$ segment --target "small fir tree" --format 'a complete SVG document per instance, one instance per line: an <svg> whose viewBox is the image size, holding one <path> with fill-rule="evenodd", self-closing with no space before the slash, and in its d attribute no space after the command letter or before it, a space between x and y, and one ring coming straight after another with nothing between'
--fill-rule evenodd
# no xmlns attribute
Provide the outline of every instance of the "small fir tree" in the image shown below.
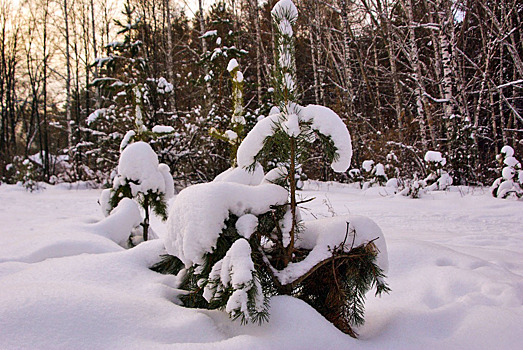
<svg viewBox="0 0 523 350"><path fill-rule="evenodd" d="M314 221L301 222L296 192L296 175L302 161L315 141L322 143L334 171L343 172L349 167L352 154L351 141L347 128L336 113L325 107L313 105L302 107L297 102L293 53L292 24L297 20L297 10L291 0L282 0L276 4L272 12L277 31L276 40L278 46L276 56L278 69L275 78L278 104L267 118L260 120L241 143L237 153L238 167L254 170L276 158L279 165L266 174L262 184L251 186L235 181L217 181L192 186L181 191L172 205L167 225L166 250L170 254L152 268L156 271L183 275L180 287L189 292L179 297L185 306L192 307L225 309L233 319L239 318L243 322L261 322L268 318L269 298L276 294L294 295L307 302L343 331L356 336L352 327L363 323L364 300L366 292L375 287L378 294L389 290L384 281L386 266L386 245L379 227L369 219L361 217L337 217Z"/></svg>
<svg viewBox="0 0 523 350"><path fill-rule="evenodd" d="M518 198L523 198L523 172L521 164L514 156L514 149L507 145L501 149L501 153L495 157L501 166L501 174L502 176L495 180L491 187L491 191L494 197L503 198L507 198L512 195L516 196Z"/></svg>
<svg viewBox="0 0 523 350"><path fill-rule="evenodd" d="M427 190L431 191L436 190L445 190L452 185L453 181L452 177L449 174L444 168L446 164L446 158L442 157L441 153L436 151L427 151L424 157L425 162L428 173L427 177L424 180L425 185L427 186Z"/></svg>
<svg viewBox="0 0 523 350"><path fill-rule="evenodd" d="M134 240L142 238L145 242L150 236L150 214L151 210L163 220L167 220L167 200L171 198L174 194L174 186L169 167L165 164L159 164L157 155L147 143L140 141L128 145L123 151L120 157L116 176L113 181L113 188L102 193L101 202L102 208L107 216L112 209L116 208L123 198L130 198L138 202L145 214L142 224L142 235ZM131 240L131 244L137 243Z"/></svg>

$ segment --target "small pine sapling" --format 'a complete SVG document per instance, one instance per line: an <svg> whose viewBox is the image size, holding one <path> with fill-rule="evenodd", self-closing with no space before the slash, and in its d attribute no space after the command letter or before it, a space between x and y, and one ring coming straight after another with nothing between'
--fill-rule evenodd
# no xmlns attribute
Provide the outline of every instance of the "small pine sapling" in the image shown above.
<svg viewBox="0 0 523 350"><path fill-rule="evenodd" d="M169 168L166 164L159 164L157 155L147 143L141 141L128 145L123 151L120 157L116 176L113 181L113 186L111 190L103 192L101 199L102 210L107 214L113 209L117 207L120 201L124 198L131 198L138 202L145 214L144 219L141 225L143 229L142 236L135 239L138 240L142 238L145 242L150 236L150 212L151 210L163 220L167 220L167 200L174 195L174 186L172 177ZM131 241L132 244L136 243Z"/></svg>
<svg viewBox="0 0 523 350"><path fill-rule="evenodd" d="M231 74L232 90L233 114L230 121L230 129L222 132L213 127L209 131L212 136L228 143L230 148L231 167L237 166L236 161L236 152L244 137L244 130L246 122L244 115L243 102L243 75L237 60L233 58L228 62L227 71Z"/></svg>
<svg viewBox="0 0 523 350"><path fill-rule="evenodd" d="M446 158L443 158L440 152L434 151L427 151L424 157L428 171L428 176L424 180L428 191L441 190L445 190L452 185L453 181L452 177L449 174L444 168L446 164Z"/></svg>
<svg viewBox="0 0 523 350"><path fill-rule="evenodd" d="M502 168L501 173L502 176L495 180L491 187L491 192L494 197L503 198L507 198L512 195L516 196L518 198L523 198L523 172L521 164L514 156L514 149L507 145L501 149L501 153L495 157Z"/></svg>
<svg viewBox="0 0 523 350"><path fill-rule="evenodd" d="M363 308L366 292L375 287L378 294L389 291L383 279L387 268L386 244L380 228L370 219L356 216L338 217L302 222L296 192L298 185L296 180L303 162L315 140L321 143L334 171L343 173L348 169L352 155L351 138L346 126L336 113L326 107L314 105L303 107L298 104L295 80L293 25L297 18L297 10L291 0L280 0L271 11L275 23L276 57L275 87L277 103L267 118L261 119L247 135L238 148L237 157L238 167L256 171L260 166L274 161L277 166L266 174L261 184L252 185L237 181L217 181L191 186L181 191L173 203L167 224L168 229L165 244L169 256L151 268L156 271L177 274L182 277L179 288L189 291L180 297L184 306L226 310L232 318L247 322L260 322L268 319L269 300L272 295L293 295L307 302L344 332L356 337L352 326L363 324Z"/></svg>

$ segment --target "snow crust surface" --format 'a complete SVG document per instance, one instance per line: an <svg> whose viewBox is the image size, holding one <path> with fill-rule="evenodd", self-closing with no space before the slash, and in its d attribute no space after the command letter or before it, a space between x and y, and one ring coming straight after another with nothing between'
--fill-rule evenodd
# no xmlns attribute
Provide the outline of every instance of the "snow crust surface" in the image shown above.
<svg viewBox="0 0 523 350"><path fill-rule="evenodd" d="M369 217L380 226L387 240L389 268L387 281L393 292L376 299L370 292L366 304L366 324L359 329L360 340L355 340L339 331L314 310L302 301L286 296L271 298L270 323L242 325L233 322L225 312L182 308L171 301L179 295L177 278L155 273L148 269L165 251L160 240L145 242L127 251L98 231L96 223L103 219L96 201L102 191L50 186L40 193L29 193L17 186L0 185L0 323L0 349L8 349L277 349L496 349L522 349L521 324L523 317L523 201L494 199L486 188L452 187L446 192L433 192L415 200L401 196L383 197L377 187L365 192L347 185L310 182L301 194L317 199L304 205L320 218L333 216L323 201L328 199L336 216L361 215ZM165 237L167 227L154 217L151 223L160 236ZM314 219L306 210L302 210L305 221Z"/></svg>

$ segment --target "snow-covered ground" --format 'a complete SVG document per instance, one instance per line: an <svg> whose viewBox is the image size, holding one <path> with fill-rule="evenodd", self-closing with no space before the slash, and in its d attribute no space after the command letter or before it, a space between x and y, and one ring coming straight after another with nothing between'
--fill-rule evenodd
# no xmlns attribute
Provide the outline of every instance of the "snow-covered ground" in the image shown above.
<svg viewBox="0 0 523 350"><path fill-rule="evenodd" d="M310 183L302 195L317 198L306 205L318 218L350 213L369 216L380 225L387 240L390 268L387 280L393 292L378 299L369 293L366 305L366 323L359 331L361 337L358 341L340 332L303 302L289 297L275 297L271 303L271 320L268 324L243 326L229 320L224 312L187 309L172 303L177 293L174 277L157 274L147 269L163 251L162 240L147 242L127 251L102 235L95 223L103 218L97 200L101 191L49 186L44 192L29 193L17 186L0 185L0 349L320 349L523 349L523 201L493 199L485 189L469 189L432 193L420 199L383 196L378 189L358 190L345 185ZM161 237L166 233L165 225L157 220L151 224ZM312 214L306 213L306 219L312 219Z"/></svg>

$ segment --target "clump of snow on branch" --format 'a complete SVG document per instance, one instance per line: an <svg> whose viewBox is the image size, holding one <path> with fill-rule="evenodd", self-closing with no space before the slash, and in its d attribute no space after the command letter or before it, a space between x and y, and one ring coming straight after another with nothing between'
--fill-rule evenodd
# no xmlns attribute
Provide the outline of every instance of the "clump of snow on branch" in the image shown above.
<svg viewBox="0 0 523 350"><path fill-rule="evenodd" d="M171 126L157 125L152 128L152 132L160 134L163 133L170 133L174 131L174 128Z"/></svg>
<svg viewBox="0 0 523 350"><path fill-rule="evenodd" d="M260 164L256 163L253 171L249 171L245 169L240 167L230 168L218 175L212 182L230 182L253 186L258 185L262 182L264 178L264 174L262 166Z"/></svg>
<svg viewBox="0 0 523 350"><path fill-rule="evenodd" d="M169 173L169 168L165 165L160 166L157 155L147 143L140 141L127 146L121 154L118 166L118 173L113 182L113 188L116 188L127 183L130 185L133 196L136 196L139 192L146 193L149 191L162 193L166 193L166 200L174 193L174 187L172 179Z"/></svg>
<svg viewBox="0 0 523 350"><path fill-rule="evenodd" d="M232 288L233 291L227 302L225 310L233 317L240 315L248 319L250 319L248 303L248 294L253 288L256 295L261 297L256 302L257 311L262 311L264 308L263 297L261 286L254 275L255 271L254 264L251 258L251 248L248 242L244 239L237 239L231 246L223 259L219 261L213 266L209 276L209 282L206 284L203 295L205 299L209 302L214 298L218 297L228 288Z"/></svg>
<svg viewBox="0 0 523 350"><path fill-rule="evenodd" d="M271 12L274 17L279 18L283 18L283 17L287 18L291 21L293 22L297 20L298 16L298 11L296 7L292 1L290 0L280 0L279 2L275 4Z"/></svg>
<svg viewBox="0 0 523 350"><path fill-rule="evenodd" d="M452 177L443 168L446 164L446 158L443 157L440 152L436 151L427 151L424 157L425 162L426 162L430 172L428 176L424 180L428 191L441 190L445 190L452 185L453 181Z"/></svg>
<svg viewBox="0 0 523 350"><path fill-rule="evenodd" d="M188 267L196 264L203 265L205 253L211 253L216 246L217 240L230 214L241 216L248 213L258 215L269 211L272 205L281 205L287 202L287 191L278 185L266 184L255 186L249 186L228 182L213 182L209 183L194 185L181 191L172 204L167 224L168 232L165 243L168 253L177 257Z"/></svg>
<svg viewBox="0 0 523 350"><path fill-rule="evenodd" d="M348 129L339 116L329 108L317 105L309 105L304 107L291 103L287 107L287 112L292 110L292 113L280 113L275 109L271 110L272 114L258 122L255 126L248 134L240 146L237 154L239 167L247 167L254 163L254 159L263 147L265 139L273 134L277 130L277 126L280 122L291 137L300 132L299 120L311 123L311 128L315 131L330 138L336 149L336 155L331 165L332 169L337 172L344 172L349 168L352 156L352 151L351 138ZM285 114L287 118L282 120Z"/></svg>
<svg viewBox="0 0 523 350"><path fill-rule="evenodd" d="M427 151L424 157L424 160L427 162L433 163L437 163L443 166L446 164L446 158L444 158L442 157L441 152L435 151Z"/></svg>
<svg viewBox="0 0 523 350"><path fill-rule="evenodd" d="M301 248L312 249L305 259L297 263L290 263L285 269L274 272L282 284L291 283L305 274L319 263L331 257L333 249L342 245L343 251L348 252L353 248L372 242L375 244L379 252L376 261L377 266L385 273L388 271L388 261L387 246L382 231L376 223L367 217L359 216L340 216L336 217L307 221L303 223L303 229L300 233L300 239L297 244Z"/></svg>
<svg viewBox="0 0 523 350"><path fill-rule="evenodd" d="M158 79L157 89L158 93L162 94L169 93L173 91L173 85L166 80L166 79L162 77Z"/></svg>

